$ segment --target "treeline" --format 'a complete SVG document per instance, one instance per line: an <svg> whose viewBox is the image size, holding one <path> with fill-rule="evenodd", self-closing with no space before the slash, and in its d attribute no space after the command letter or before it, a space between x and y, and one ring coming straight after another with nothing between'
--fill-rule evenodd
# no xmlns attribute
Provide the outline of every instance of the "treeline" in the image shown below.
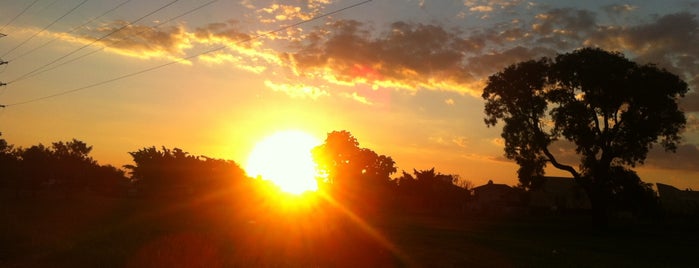
<svg viewBox="0 0 699 268"><path fill-rule="evenodd" d="M67 142L59 141L47 146L40 144L26 148L10 146L4 139L0 139L0 186L12 190L16 196L27 195L35 195L40 189L51 189L55 191L60 191L67 195L71 195L86 191L94 191L112 195L127 191L130 186L124 171L111 165L100 165L89 155L93 148L81 141L75 139Z"/></svg>
<svg viewBox="0 0 699 268"><path fill-rule="evenodd" d="M0 186L18 197L34 196L38 193L51 192L61 193L68 197L94 193L120 197L178 200L226 195L243 202L259 202L261 188L274 187L267 182L250 178L235 161L193 155L179 148L170 149L166 148L146 147L129 153L133 160L133 164L118 168L111 165L99 165L90 155L93 147L79 140L55 142L48 146L40 144L26 148L13 146L0 138ZM457 175L443 174L434 170L413 170L412 174L404 171L397 177L392 177L398 171L391 156L381 155L370 149L360 147L358 140L347 131L335 131L328 134L324 143L312 151L320 170L325 174L319 181L319 188L334 200L359 213L374 213L389 210L416 213L452 213L463 210L470 196L470 182L462 181Z"/></svg>
<svg viewBox="0 0 699 268"><path fill-rule="evenodd" d="M421 213L452 213L463 210L470 196L469 183L463 183L457 175L442 174L432 169L419 171L414 169L412 175L403 171L401 175L395 178L390 177L397 171L394 160L389 156L379 154L368 148L360 147L358 140L347 131L333 131L327 135L325 142L313 150L313 155L321 170L325 171L327 176L321 187L327 192L355 211L369 213L389 209L393 209L404 212Z"/></svg>

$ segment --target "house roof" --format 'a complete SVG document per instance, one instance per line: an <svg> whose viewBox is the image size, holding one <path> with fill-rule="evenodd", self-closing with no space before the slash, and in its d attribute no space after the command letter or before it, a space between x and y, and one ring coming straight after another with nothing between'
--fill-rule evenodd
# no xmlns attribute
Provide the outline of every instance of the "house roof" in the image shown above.
<svg viewBox="0 0 699 268"><path fill-rule="evenodd" d="M490 180L487 184L479 186L473 188L474 191L493 190L509 190L513 188L505 184L496 184L491 181L493 180Z"/></svg>
<svg viewBox="0 0 699 268"><path fill-rule="evenodd" d="M671 198L677 198L691 200L699 200L699 191L685 190L681 190L673 186L665 184L660 183L656 183L657 188L660 199Z"/></svg>

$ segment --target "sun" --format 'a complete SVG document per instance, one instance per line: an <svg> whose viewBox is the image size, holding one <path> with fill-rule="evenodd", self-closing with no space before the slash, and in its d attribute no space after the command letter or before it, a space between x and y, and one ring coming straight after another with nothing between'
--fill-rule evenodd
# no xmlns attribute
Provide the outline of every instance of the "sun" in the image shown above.
<svg viewBox="0 0 699 268"><path fill-rule="evenodd" d="M249 175L271 181L279 187L282 191L294 194L300 194L307 191L314 191L318 189L316 178L318 173L311 153L311 149L321 144L320 140L306 132L294 130L278 132L265 138L257 143L247 159L246 170Z"/></svg>

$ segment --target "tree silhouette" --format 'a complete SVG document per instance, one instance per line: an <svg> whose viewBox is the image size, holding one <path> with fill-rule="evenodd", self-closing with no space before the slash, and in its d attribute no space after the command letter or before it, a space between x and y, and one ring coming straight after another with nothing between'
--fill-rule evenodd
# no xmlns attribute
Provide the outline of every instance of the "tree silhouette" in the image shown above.
<svg viewBox="0 0 699 268"><path fill-rule="evenodd" d="M49 148L41 144L37 144L26 149L21 148L16 152L20 161L19 166L19 172L15 186L17 190L24 190L33 192L41 186L42 184L51 186L57 183L57 180L54 169L55 165L52 159L52 154Z"/></svg>
<svg viewBox="0 0 699 268"><path fill-rule="evenodd" d="M134 152L129 152L136 165L125 165L126 168L131 170L130 175L140 190L149 195L190 195L223 188L229 186L245 177L245 172L235 162L210 158L203 156L193 156L179 148L171 149L163 147L161 151L154 147L147 147Z"/></svg>
<svg viewBox="0 0 699 268"><path fill-rule="evenodd" d="M61 141L52 143L50 150L51 165L54 177L56 180L57 186L67 192L81 188L90 187L91 181L95 169L98 168L97 162L90 157L89 154L93 148L84 142L74 139L72 141L66 142Z"/></svg>
<svg viewBox="0 0 699 268"><path fill-rule="evenodd" d="M391 180L390 175L396 172L395 162L390 156L380 155L367 148L361 148L356 138L349 131L334 131L328 134L325 142L312 150L313 155L318 165L319 170L325 173L327 183L335 197L358 206L365 205L365 207L385 205L389 200L392 189L395 185Z"/></svg>
<svg viewBox="0 0 699 268"><path fill-rule="evenodd" d="M12 145L8 144L7 141L0 137L0 186L5 187L14 187L18 183L19 165L19 159ZM1 132L0 136L2 136Z"/></svg>
<svg viewBox="0 0 699 268"><path fill-rule="evenodd" d="M674 151L680 139L680 133L686 122L684 114L678 107L677 101L688 91L687 84L675 75L653 65L639 65L626 59L622 54L594 48L584 48L570 53L558 55L555 59L545 58L518 63L510 66L490 77L482 95L485 100L485 122L487 126L494 126L500 121L504 122L502 133L505 143L505 155L520 165L519 173L520 182L527 187L535 187L537 181L544 173L544 167L550 163L556 168L569 172L588 192L594 208L605 210L611 198L626 190L624 178L614 171L621 167L633 167L644 162L649 149L658 142L668 151ZM580 167L577 169L558 158L550 147L558 140L568 141L575 146L575 151L580 158Z"/></svg>
<svg viewBox="0 0 699 268"><path fill-rule="evenodd" d="M428 170L417 170L413 169L413 175L403 171L401 177L397 178L399 199L402 205L409 211L425 213L448 212L453 212L462 208L469 196L469 190L458 185L460 182L458 175L450 175L437 172L433 168ZM463 184L468 185L464 180Z"/></svg>
<svg viewBox="0 0 699 268"><path fill-rule="evenodd" d="M2 180L0 184L7 187L15 189L17 197L23 192L35 194L37 189L62 190L66 197L81 192L96 190L105 193L115 194L125 192L129 182L122 171L112 166L100 166L89 154L93 147L77 139L65 142L61 141L52 143L50 147L42 144L34 145L28 148L15 148L4 140L0 141L0 174Z"/></svg>

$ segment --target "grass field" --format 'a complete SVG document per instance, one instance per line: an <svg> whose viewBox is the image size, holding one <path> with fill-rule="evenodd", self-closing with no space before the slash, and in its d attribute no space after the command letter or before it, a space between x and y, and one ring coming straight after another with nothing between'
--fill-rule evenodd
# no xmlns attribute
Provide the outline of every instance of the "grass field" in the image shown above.
<svg viewBox="0 0 699 268"><path fill-rule="evenodd" d="M350 217L342 213L324 208L312 207L294 211L277 211L260 205L232 206L219 201L178 203L171 200L148 201L143 199L115 198L91 195L76 197L47 194L17 197L3 192L0 205L0 267L696 267L698 262L699 231L689 223L617 224L603 230L588 227L588 220L581 218L531 218L505 219L466 217L448 219L424 216L376 217L370 220Z"/></svg>

